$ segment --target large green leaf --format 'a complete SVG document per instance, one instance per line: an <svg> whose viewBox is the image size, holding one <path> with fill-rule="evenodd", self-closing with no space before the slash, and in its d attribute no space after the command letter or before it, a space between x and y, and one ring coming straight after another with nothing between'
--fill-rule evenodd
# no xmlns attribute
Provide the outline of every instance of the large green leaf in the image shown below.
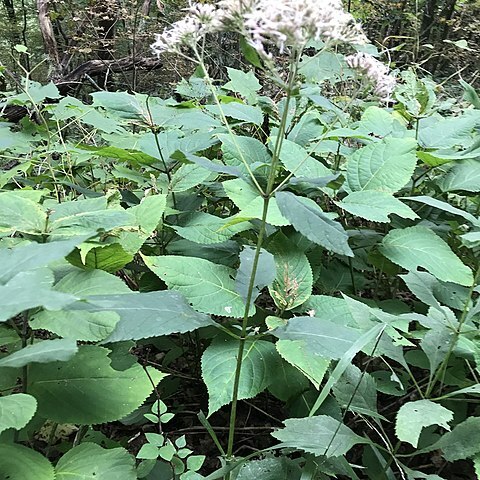
<svg viewBox="0 0 480 480"><path fill-rule="evenodd" d="M279 457L270 457L259 460L255 460L244 463L240 468L236 480L300 480L301 475L301 471L298 465L292 460L285 456Z"/></svg>
<svg viewBox="0 0 480 480"><path fill-rule="evenodd" d="M206 349L202 357L202 376L208 390L209 398L209 416L224 405L231 403L237 361L236 357L238 350L238 341L220 338L213 341L211 345ZM274 345L266 341L246 341L243 356L239 387L238 399L252 398L268 387L273 378L272 373L275 364L278 360Z"/></svg>
<svg viewBox="0 0 480 480"><path fill-rule="evenodd" d="M342 408L348 408L352 412L376 417L380 417L377 411L377 396L375 380L366 372L362 372L359 368L354 365L349 365L340 378L333 387L333 392L337 401Z"/></svg>
<svg viewBox="0 0 480 480"><path fill-rule="evenodd" d="M54 468L48 460L41 454L33 450L18 444L0 444L0 480L55 480Z"/></svg>
<svg viewBox="0 0 480 480"><path fill-rule="evenodd" d="M290 192L283 192L276 192L276 197L280 211L286 217L296 230L313 242L324 247L329 250L347 256L354 256L348 244L348 235L343 228L340 223L333 220L335 214L324 213L318 205L313 200L297 196Z"/></svg>
<svg viewBox="0 0 480 480"><path fill-rule="evenodd" d="M0 233L9 234L16 232L38 235L45 230L47 219L47 215L39 204L33 201L23 197L13 192L0 193Z"/></svg>
<svg viewBox="0 0 480 480"><path fill-rule="evenodd" d="M177 290L183 294L195 309L200 312L230 317L243 317L245 305L240 295L236 292L234 278L236 272L232 269L200 258L172 256L159 256L157 257L143 257L147 266L171 288ZM250 313L253 314L253 306Z"/></svg>
<svg viewBox="0 0 480 480"><path fill-rule="evenodd" d="M414 226L403 229L393 230L385 236L380 249L383 255L393 262L408 270L415 270L419 267L424 268L440 280L470 286L473 281L473 276L471 271L452 251L447 243L426 227L420 226Z"/></svg>
<svg viewBox="0 0 480 480"><path fill-rule="evenodd" d="M44 340L32 345L29 345L5 357L0 360L0 367L20 368L31 363L46 363L60 361L66 361L70 359L77 353L78 349L76 341L69 339L55 339L53 340Z"/></svg>
<svg viewBox="0 0 480 480"><path fill-rule="evenodd" d="M354 215L370 221L381 222L390 222L389 215L395 214L403 218L415 219L419 216L410 208L392 195L386 192L373 190L363 190L351 193L340 202L334 202L341 208Z"/></svg>
<svg viewBox="0 0 480 480"><path fill-rule="evenodd" d="M318 390L330 363L330 360L319 355L313 355L309 350L306 344L300 340L293 341L289 340L278 340L275 345L278 352L283 358L306 376Z"/></svg>
<svg viewBox="0 0 480 480"><path fill-rule="evenodd" d="M269 291L276 305L283 310L290 310L302 304L310 297L313 286L313 277L312 270L306 255L294 244L287 239L283 234L278 234L275 238L269 245L269 250L273 253L276 267L276 275L273 284L269 287Z"/></svg>
<svg viewBox="0 0 480 480"><path fill-rule="evenodd" d="M51 289L54 279L52 271L47 268L38 268L38 269L26 271L21 271L4 285L0 285L0 303L3 307L0 311L0 322L5 321L26 310L38 307L43 307L49 309L56 310L60 309L73 302L77 299L75 296L55 291Z"/></svg>
<svg viewBox="0 0 480 480"><path fill-rule="evenodd" d="M334 418L324 415L310 417L297 419L288 419L284 421L285 428L274 432L272 435L283 443L285 447L296 448L318 456L335 457L343 455L349 451L355 445L361 443L369 443L364 439L357 435L349 428Z"/></svg>
<svg viewBox="0 0 480 480"><path fill-rule="evenodd" d="M44 310L34 315L30 323L31 327L36 330L41 329L47 330L61 337L81 341L97 342L105 339L111 335L120 319L120 316L116 313L111 311L99 312L91 312L70 310L54 311L48 311Z"/></svg>
<svg viewBox="0 0 480 480"><path fill-rule="evenodd" d="M55 468L56 480L137 480L134 458L123 448L106 449L93 443L83 443L70 450L60 458Z"/></svg>
<svg viewBox="0 0 480 480"><path fill-rule="evenodd" d="M222 143L223 158L225 165L236 167L244 173L247 173L246 167L243 163L242 158L252 169L265 164L270 164L271 158L265 145L257 139L250 137L225 134L220 134L218 137Z"/></svg>
<svg viewBox="0 0 480 480"><path fill-rule="evenodd" d="M332 323L326 320L307 316L305 317L294 317L285 321L285 325L279 327L272 331L273 335L283 340L302 341L308 351L313 355L317 355L327 359L339 359L351 348L355 341L359 336L359 331L352 328Z"/></svg>
<svg viewBox="0 0 480 480"><path fill-rule="evenodd" d="M254 265L256 269L255 276L253 280L252 288L251 303L255 301L261 290L265 287L271 285L275 278L276 268L274 258L272 254L262 249L261 249L255 266L255 257L256 249L246 245L240 255L240 265L235 280L236 290L246 303L250 284L252 279Z"/></svg>
<svg viewBox="0 0 480 480"><path fill-rule="evenodd" d="M37 401L30 395L19 393L6 396L0 398L0 433L7 429L12 428L18 430L24 427L32 418L37 408Z"/></svg>
<svg viewBox="0 0 480 480"><path fill-rule="evenodd" d="M455 163L444 175L438 178L436 182L443 192L463 191L472 192L480 192L480 161L477 159L466 159Z"/></svg>
<svg viewBox="0 0 480 480"><path fill-rule="evenodd" d="M216 105L210 105L206 106L207 110L217 116L220 116L220 110L227 117L231 117L231 118L260 126L263 121L263 117L262 110L258 107L256 107L237 102L229 102L231 103L222 104L220 107Z"/></svg>
<svg viewBox="0 0 480 480"><path fill-rule="evenodd" d="M241 179L228 180L223 183L223 187L227 195L235 204L240 210L239 217L247 220L252 218L261 219L264 205L264 201L254 186ZM284 217L280 211L276 201L273 197L269 203L269 207L267 215L267 223L277 226L289 225L289 221Z"/></svg>
<svg viewBox="0 0 480 480"><path fill-rule="evenodd" d="M413 447L417 447L420 434L423 428L433 425L438 425L447 430L451 430L448 424L453 418L453 412L444 407L429 400L420 400L407 403L401 406L397 414L395 429L397 437L402 441L410 443Z"/></svg>
<svg viewBox="0 0 480 480"><path fill-rule="evenodd" d="M76 246L84 241L87 237L83 236L64 241L60 241L42 244L32 243L12 248L0 248L0 264L2 268L0 272L0 283L4 284L20 272L31 270L47 265L51 262L62 259L73 250Z"/></svg>
<svg viewBox="0 0 480 480"><path fill-rule="evenodd" d="M251 224L245 221L240 223L230 224L231 218L222 218L202 212L197 212L182 218L179 225L172 226L176 232L182 237L193 242L207 245L225 242L236 234L251 228Z"/></svg>
<svg viewBox="0 0 480 480"><path fill-rule="evenodd" d="M348 193L366 190L377 190L391 193L395 193L407 184L413 174L416 163L415 149L417 144L413 138L388 138L378 142L372 143L356 151L347 161L347 168L346 181L344 187Z"/></svg>
<svg viewBox="0 0 480 480"><path fill-rule="evenodd" d="M71 306L83 312L87 311L101 313L109 313L113 312L121 318L103 343L107 343L128 340L135 340L176 333L181 333L216 324L208 316L197 312L187 303L182 295L173 291L157 291L145 293L136 293L117 295L101 295L88 297L88 302L80 302Z"/></svg>
<svg viewBox="0 0 480 480"><path fill-rule="evenodd" d="M177 193L186 191L202 183L211 177L215 177L210 171L198 165L192 164L184 164L173 174L170 185L171 191Z"/></svg>
<svg viewBox="0 0 480 480"><path fill-rule="evenodd" d="M109 350L100 346L83 345L72 359L66 362L57 362L46 365L34 364L30 366L28 380L28 391L38 400L38 414L59 423L98 424L120 419L139 407L153 390L155 386L165 375L154 369L148 368L149 374L137 363L124 370L114 370L110 364Z"/></svg>
<svg viewBox="0 0 480 480"><path fill-rule="evenodd" d="M256 98L256 92L262 87L252 71L245 72L232 68L227 67L227 71L230 81L225 84L222 88L228 90L238 93L244 97L250 102Z"/></svg>
<svg viewBox="0 0 480 480"><path fill-rule="evenodd" d="M443 435L439 441L428 447L428 451L437 450L439 449L443 451L443 457L450 462L470 457L480 452L480 417L470 417L458 425L451 431Z"/></svg>
<svg viewBox="0 0 480 480"><path fill-rule="evenodd" d="M282 148L280 154L280 160L288 171L293 172L296 177L310 179L326 177L332 174L331 170L318 160L310 156L306 149L292 141L284 140L282 144Z"/></svg>

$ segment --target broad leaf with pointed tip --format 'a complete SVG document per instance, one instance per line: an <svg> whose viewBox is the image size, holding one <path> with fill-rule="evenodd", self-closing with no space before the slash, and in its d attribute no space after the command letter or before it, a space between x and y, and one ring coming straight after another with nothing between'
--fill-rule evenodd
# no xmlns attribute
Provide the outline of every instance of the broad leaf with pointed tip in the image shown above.
<svg viewBox="0 0 480 480"><path fill-rule="evenodd" d="M137 480L134 458L123 448L106 449L94 443L83 443L71 449L60 458L55 468L56 480Z"/></svg>
<svg viewBox="0 0 480 480"><path fill-rule="evenodd" d="M440 280L470 286L474 280L471 270L455 255L446 242L426 227L420 226L414 226L403 229L393 230L385 236L380 249L383 255L393 262L408 270L417 270L418 267L422 267Z"/></svg>
<svg viewBox="0 0 480 480"><path fill-rule="evenodd" d="M453 412L442 406L429 400L419 400L417 401L409 402L401 406L397 414L395 428L397 437L402 441L410 443L413 447L417 447L420 434L423 428L433 425L438 425L447 430L450 430L449 422L453 419Z"/></svg>
<svg viewBox="0 0 480 480"><path fill-rule="evenodd" d="M149 374L137 363L124 370L116 370L112 368L108 349L99 346L83 345L75 356L68 361L51 363L47 365L34 364L29 367L28 390L38 400L38 414L59 423L97 424L118 420L129 414L143 403L153 390L155 385L166 375L147 366Z"/></svg>
<svg viewBox="0 0 480 480"><path fill-rule="evenodd" d="M231 402L237 361L236 356L238 349L238 342L233 340L220 338L213 341L211 345L206 349L202 357L202 376L209 392L209 416L223 406ZM238 399L245 399L254 397L268 387L273 378L271 374L274 366L278 359L274 345L266 341L260 340L256 341L247 341L244 349L238 396Z"/></svg>
<svg viewBox="0 0 480 480"><path fill-rule="evenodd" d="M32 418L37 408L37 401L33 396L21 393L9 395L8 396L0 397L0 433L7 429L12 428L18 430L24 427Z"/></svg>
<svg viewBox="0 0 480 480"><path fill-rule="evenodd" d="M0 480L55 480L55 475L53 466L44 456L37 452L24 446L17 444L0 444Z"/></svg>

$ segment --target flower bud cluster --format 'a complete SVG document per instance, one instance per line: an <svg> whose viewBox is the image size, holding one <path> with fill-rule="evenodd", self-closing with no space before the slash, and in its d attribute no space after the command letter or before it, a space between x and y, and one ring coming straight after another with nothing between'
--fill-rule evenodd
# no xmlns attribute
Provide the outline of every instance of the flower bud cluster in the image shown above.
<svg viewBox="0 0 480 480"><path fill-rule="evenodd" d="M391 101L391 95L396 85L396 78L390 74L388 66L374 58L372 55L366 53L360 52L346 57L345 59L348 65L352 68L360 71L374 84L374 92L382 101L386 102Z"/></svg>
<svg viewBox="0 0 480 480"><path fill-rule="evenodd" d="M337 41L359 44L365 44L367 40L360 27L351 15L343 10L341 0L221 0L215 5L192 3L188 9L185 18L175 23L162 34L157 35L156 41L152 46L155 53L170 52L178 52L181 45L194 47L202 37L209 33L224 31L235 31L241 34L260 55L266 58L270 57L265 48L267 44L273 44L282 52L288 47L302 50L309 40Z"/></svg>

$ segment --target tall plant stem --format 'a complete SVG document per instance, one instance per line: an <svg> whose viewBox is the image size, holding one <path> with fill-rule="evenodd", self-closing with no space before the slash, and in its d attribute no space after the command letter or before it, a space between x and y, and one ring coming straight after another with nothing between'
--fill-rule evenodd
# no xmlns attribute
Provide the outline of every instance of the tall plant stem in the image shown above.
<svg viewBox="0 0 480 480"><path fill-rule="evenodd" d="M273 152L269 175L265 192L262 196L263 198L263 208L259 232L257 239L256 247L247 295L245 309L242 321L242 327L237 356L232 398L226 459L232 461L234 443L237 409L239 389L245 343L248 337L247 332L249 313L252 300L255 283L255 279L261 250L265 238L267 218L270 200L274 193L274 186L279 158L287 123L289 106L298 63L298 56L295 56L290 66L286 99L280 125ZM230 474L227 474L226 479L230 479Z"/></svg>

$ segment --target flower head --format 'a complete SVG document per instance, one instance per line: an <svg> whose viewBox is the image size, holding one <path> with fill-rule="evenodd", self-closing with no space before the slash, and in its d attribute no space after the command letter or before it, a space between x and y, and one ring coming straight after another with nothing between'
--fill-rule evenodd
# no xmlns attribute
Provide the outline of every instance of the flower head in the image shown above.
<svg viewBox="0 0 480 480"><path fill-rule="evenodd" d="M223 31L237 31L264 57L269 58L265 48L267 44L274 44L282 53L288 46L302 50L309 40L338 41L361 44L367 41L360 27L351 15L343 10L342 0L221 0L215 6L207 4L191 3L184 19L173 24L171 28L157 36L157 40L152 47L157 54L166 51L177 51L180 45L192 46L208 33Z"/></svg>
<svg viewBox="0 0 480 480"><path fill-rule="evenodd" d="M362 72L374 85L374 93L379 96L382 101L387 102L391 100L391 95L396 85L396 78L390 74L388 66L379 61L369 54L360 52L346 57L346 61L349 66Z"/></svg>

